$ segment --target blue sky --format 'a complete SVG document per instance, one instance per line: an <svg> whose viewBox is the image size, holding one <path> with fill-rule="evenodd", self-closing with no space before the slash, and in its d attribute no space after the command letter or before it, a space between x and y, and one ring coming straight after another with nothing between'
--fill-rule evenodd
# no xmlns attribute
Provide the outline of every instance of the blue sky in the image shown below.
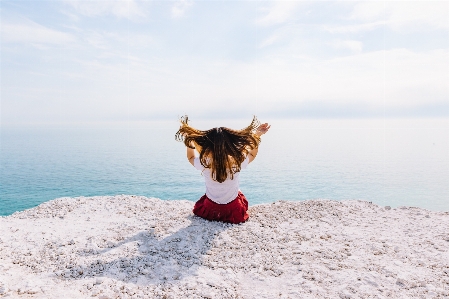
<svg viewBox="0 0 449 299"><path fill-rule="evenodd" d="M2 1L1 7L1 124L78 123L172 119L186 113L193 118L247 118L255 114L262 118L296 118L449 117L449 2L445 1L312 1L71 1Z"/></svg>

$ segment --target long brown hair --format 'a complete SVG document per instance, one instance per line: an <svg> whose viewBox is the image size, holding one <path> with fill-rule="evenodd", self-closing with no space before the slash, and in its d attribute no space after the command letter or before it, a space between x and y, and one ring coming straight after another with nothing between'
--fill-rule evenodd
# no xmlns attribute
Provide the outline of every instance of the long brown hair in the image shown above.
<svg viewBox="0 0 449 299"><path fill-rule="evenodd" d="M175 136L175 140L182 142L189 148L196 148L200 155L199 159L204 168L211 168L212 178L221 183L226 180L229 174L231 179L233 179L233 175L241 170L241 165L247 156L249 151L258 147L260 143L260 138L255 133L260 124L255 115L249 126L240 130L235 130L224 127L219 127L204 131L193 128L188 123L188 116L186 115L180 118L181 126Z"/></svg>

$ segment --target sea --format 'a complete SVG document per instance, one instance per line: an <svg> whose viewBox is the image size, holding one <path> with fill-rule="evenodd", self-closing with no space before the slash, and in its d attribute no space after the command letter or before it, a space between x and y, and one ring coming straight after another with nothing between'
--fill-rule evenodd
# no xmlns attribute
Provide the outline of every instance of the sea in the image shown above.
<svg viewBox="0 0 449 299"><path fill-rule="evenodd" d="M386 207L412 206L439 211L449 211L449 118L425 119L388 119L262 119L272 125L270 131L263 136L258 156L240 175L240 187L251 205L270 203L281 200L296 201L315 199L343 200L350 199L366 200ZM164 200L186 200L195 201L205 193L203 175L187 162L184 144L176 141L174 137L179 125L178 119L166 121L131 121L115 123L15 125L2 125L0 131L0 215L4 216L33 207L50 200L63 197L98 196L126 194L160 198ZM192 121L191 125L200 129L223 126L239 129L248 125L251 119L217 120Z"/></svg>

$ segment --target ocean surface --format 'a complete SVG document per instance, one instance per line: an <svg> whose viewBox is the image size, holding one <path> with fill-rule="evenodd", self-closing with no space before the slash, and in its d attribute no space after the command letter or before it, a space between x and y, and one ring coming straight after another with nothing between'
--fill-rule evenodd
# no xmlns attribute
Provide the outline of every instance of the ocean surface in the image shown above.
<svg viewBox="0 0 449 299"><path fill-rule="evenodd" d="M297 201L311 199L360 199L394 207L401 206L413 206L442 211L449 211L449 119L292 120L267 120L272 126L271 131L263 137L258 157L241 175L241 189L251 205L286 200ZM161 122L126 122L117 124L10 126L2 126L0 138L0 215L6 215L36 206L43 202L60 197L69 197L126 194L142 195L166 200L183 199L194 201L204 194L204 182L200 172L194 169L186 160L184 144L175 141L174 136L179 126L177 120ZM240 120L191 122L192 126L202 129L218 126L242 128L249 124L249 120Z"/></svg>

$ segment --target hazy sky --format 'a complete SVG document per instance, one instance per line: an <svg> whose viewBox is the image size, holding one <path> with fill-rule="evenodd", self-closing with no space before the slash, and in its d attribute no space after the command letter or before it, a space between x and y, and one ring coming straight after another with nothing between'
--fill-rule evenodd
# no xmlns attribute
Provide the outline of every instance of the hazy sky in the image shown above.
<svg viewBox="0 0 449 299"><path fill-rule="evenodd" d="M250 118L254 113L261 118L320 117L432 117L449 116L449 1L373 1L369 2L303 1L78 1L11 1L1 0L1 124L24 123L50 123L173 119L185 113L196 119L209 117L226 118Z"/></svg>

